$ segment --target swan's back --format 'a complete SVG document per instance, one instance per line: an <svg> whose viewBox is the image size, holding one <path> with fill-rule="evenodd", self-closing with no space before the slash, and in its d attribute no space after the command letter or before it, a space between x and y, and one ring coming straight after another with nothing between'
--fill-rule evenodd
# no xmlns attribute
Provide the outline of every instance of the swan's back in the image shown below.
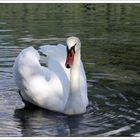
<svg viewBox="0 0 140 140"><path fill-rule="evenodd" d="M16 84L21 91L22 96L25 100L44 108L47 108L51 110L63 112L68 96L68 80L67 76L63 74L59 74L59 73L62 69L60 65L52 61L51 60L50 68L46 68L40 65L39 60L40 56L37 50L36 51L33 47L29 47L29 48L23 50L18 56L15 61L13 69L14 77ZM53 69L53 65L55 65L56 71L56 72L51 70L51 66Z"/></svg>

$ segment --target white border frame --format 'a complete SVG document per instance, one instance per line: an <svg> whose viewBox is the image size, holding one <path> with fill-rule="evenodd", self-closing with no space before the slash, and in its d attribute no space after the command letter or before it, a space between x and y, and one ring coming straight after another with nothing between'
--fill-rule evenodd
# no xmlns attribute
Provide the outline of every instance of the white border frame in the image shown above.
<svg viewBox="0 0 140 140"><path fill-rule="evenodd" d="M31 140L29 139L33 140L31 139L36 140L78 140L76 139L83 140L139 140L140 138L138 137L0 137L0 140L8 140L6 139L15 140Z"/></svg>
<svg viewBox="0 0 140 140"><path fill-rule="evenodd" d="M0 3L140 3L140 0L3 0L5 1L1 0L0 1Z"/></svg>
<svg viewBox="0 0 140 140"><path fill-rule="evenodd" d="M3 0L5 1L1 0L0 1L0 3L140 3L140 0ZM50 140L73 140L77 139L82 140L139 140L140 138L140 137L132 137L134 136L130 137L96 137L92 136L94 137L0 137L0 140L10 140L8 139L13 140L47 140L45 139Z"/></svg>
<svg viewBox="0 0 140 140"><path fill-rule="evenodd" d="M76 139L83 140L139 140L140 138L140 137L0 137L0 140L10 140L8 139L13 140L78 140Z"/></svg>

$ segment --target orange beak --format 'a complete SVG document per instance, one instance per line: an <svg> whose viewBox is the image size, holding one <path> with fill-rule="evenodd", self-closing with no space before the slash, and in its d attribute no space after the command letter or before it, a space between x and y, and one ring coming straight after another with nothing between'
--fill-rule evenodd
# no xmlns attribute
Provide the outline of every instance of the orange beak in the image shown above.
<svg viewBox="0 0 140 140"><path fill-rule="evenodd" d="M67 54L66 63L65 64L66 68L71 68L72 64L73 64L75 51L72 49L68 50L67 48Z"/></svg>

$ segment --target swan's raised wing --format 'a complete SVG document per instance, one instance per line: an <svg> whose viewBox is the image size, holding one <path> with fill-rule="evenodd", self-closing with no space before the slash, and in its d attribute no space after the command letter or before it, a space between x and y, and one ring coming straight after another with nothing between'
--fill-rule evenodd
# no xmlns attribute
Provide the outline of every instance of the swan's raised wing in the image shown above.
<svg viewBox="0 0 140 140"><path fill-rule="evenodd" d="M47 56L47 60L48 68L56 73L61 77L61 75L64 75L64 72L69 79L69 70L65 67L65 63L67 54L66 50L66 46L62 45L63 44L59 44L57 45L45 45L40 47L39 51L45 55Z"/></svg>
<svg viewBox="0 0 140 140"><path fill-rule="evenodd" d="M39 51L45 55L50 59L50 58L55 60L59 62L60 63L61 63L66 60L66 46L62 45L63 44L59 44L57 45L44 45L39 48Z"/></svg>
<svg viewBox="0 0 140 140"><path fill-rule="evenodd" d="M68 91L69 87L68 83L69 83L67 76L65 72L59 63L55 61L51 61L51 57L49 61L50 68L47 68L40 65L39 60L40 56L37 50L36 51L33 47L29 47L25 49L21 51L21 52L16 59L14 65L13 69L14 77L16 84L21 91L22 97L27 101L37 105L41 107L46 108L51 110L63 112L68 96ZM53 68L56 66L56 69ZM53 71L51 70L54 69Z"/></svg>

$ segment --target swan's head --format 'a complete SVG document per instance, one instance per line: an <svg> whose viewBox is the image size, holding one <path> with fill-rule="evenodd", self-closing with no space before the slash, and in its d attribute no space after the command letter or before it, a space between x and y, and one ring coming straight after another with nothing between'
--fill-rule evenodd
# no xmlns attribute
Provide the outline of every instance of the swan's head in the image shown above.
<svg viewBox="0 0 140 140"><path fill-rule="evenodd" d="M81 46L81 42L79 38L75 37L71 37L67 38L67 42L66 40L67 46L67 57L65 65L68 69L69 68L72 66L74 60L74 56L77 51L80 50Z"/></svg>

